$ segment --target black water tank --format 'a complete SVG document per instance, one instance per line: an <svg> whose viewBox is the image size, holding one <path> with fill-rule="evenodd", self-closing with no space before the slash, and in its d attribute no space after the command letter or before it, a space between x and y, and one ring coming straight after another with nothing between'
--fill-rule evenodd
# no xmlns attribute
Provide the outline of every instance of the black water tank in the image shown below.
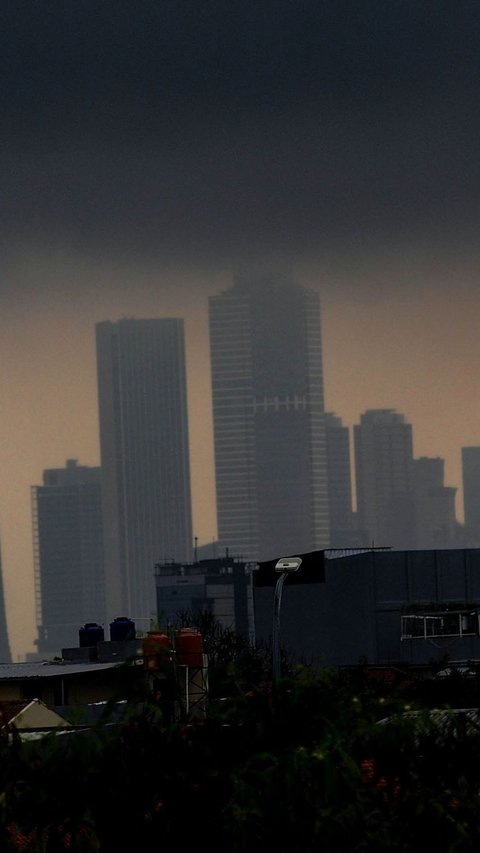
<svg viewBox="0 0 480 853"><path fill-rule="evenodd" d="M79 629L79 643L80 647L86 647L95 646L100 642L104 641L104 628L96 623L86 623L83 628Z"/></svg>
<svg viewBox="0 0 480 853"><path fill-rule="evenodd" d="M116 617L110 624L110 637L111 641L123 641L133 639L136 637L136 630L134 621L126 617Z"/></svg>

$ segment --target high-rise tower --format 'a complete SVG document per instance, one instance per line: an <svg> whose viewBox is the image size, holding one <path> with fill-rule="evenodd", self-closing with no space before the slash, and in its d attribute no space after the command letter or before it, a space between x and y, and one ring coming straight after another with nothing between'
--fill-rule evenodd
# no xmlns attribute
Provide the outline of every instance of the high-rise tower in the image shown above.
<svg viewBox="0 0 480 853"><path fill-rule="evenodd" d="M100 471L98 467L79 466L75 459L68 459L65 468L44 470L42 485L32 486L32 507L34 542L36 609L38 635L37 644L39 654L46 656L59 655L62 648L77 645L78 631L85 622L103 622L105 618L105 589Z"/></svg>
<svg viewBox="0 0 480 853"><path fill-rule="evenodd" d="M405 421L405 416L392 409L371 409L361 415L360 424L354 425L354 436L357 506L359 528L366 531L371 542L378 546L388 546L405 549L414 546L416 539L414 503L412 491L413 441L411 425Z"/></svg>
<svg viewBox="0 0 480 853"><path fill-rule="evenodd" d="M352 506L352 496L349 428L343 425L340 417L328 411L325 415L327 459L329 515L330 523L330 545L336 548L351 547L357 544L354 529Z"/></svg>
<svg viewBox="0 0 480 853"><path fill-rule="evenodd" d="M175 318L159 319L123 319L117 322L103 322L96 325L99 410L105 541L107 608L108 618L124 615L134 619L140 629L149 629L151 617L156 618L155 564L160 561L182 561L191 559L192 532L184 330L183 320Z"/></svg>
<svg viewBox="0 0 480 853"><path fill-rule="evenodd" d="M444 486L444 475L445 463L443 458L423 456L413 460L413 491L415 504L416 520L417 547L426 549L431 548L452 548L457 546L458 538L458 527L455 510L456 487Z"/></svg>
<svg viewBox="0 0 480 853"><path fill-rule="evenodd" d="M461 449L464 510L465 537L467 542L471 542L475 546L480 545L480 446L468 446Z"/></svg>
<svg viewBox="0 0 480 853"><path fill-rule="evenodd" d="M297 285L289 273L249 269L237 275L232 288L210 298L209 306L218 529L220 546L247 560L265 559L327 546L329 537L321 336L319 297L314 291Z"/></svg>
<svg viewBox="0 0 480 853"><path fill-rule="evenodd" d="M7 663L11 662L11 656L9 638L6 617L6 613L4 593L2 564L0 551L0 663Z"/></svg>

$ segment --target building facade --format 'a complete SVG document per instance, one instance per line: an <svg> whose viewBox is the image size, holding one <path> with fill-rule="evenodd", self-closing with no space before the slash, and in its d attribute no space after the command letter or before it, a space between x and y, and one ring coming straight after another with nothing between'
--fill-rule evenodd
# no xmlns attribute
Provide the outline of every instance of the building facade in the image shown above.
<svg viewBox="0 0 480 853"><path fill-rule="evenodd" d="M456 488L444 485L444 460L439 457L420 457L413 460L413 489L416 517L416 546L420 548L451 548L458 547L459 534L455 508Z"/></svg>
<svg viewBox="0 0 480 853"><path fill-rule="evenodd" d="M183 613L198 614L206 612L212 614L223 628L234 631L253 643L254 637L254 622L252 573L249 565L230 557L204 559L193 563L180 564L162 563L156 565L156 577L158 624L164 628L175 627L181 624Z"/></svg>
<svg viewBox="0 0 480 853"><path fill-rule="evenodd" d="M117 322L103 322L96 325L98 388L106 567L107 615L108 620L124 615L135 620L139 630L148 630L151 618L156 619L155 563L161 560L185 560L190 558L192 538L190 477L184 330L183 320L175 318L159 319L123 319Z"/></svg>
<svg viewBox="0 0 480 853"><path fill-rule="evenodd" d="M480 446L462 447L462 476L463 490L465 537L470 543L476 546L480 545Z"/></svg>
<svg viewBox="0 0 480 853"><path fill-rule="evenodd" d="M280 644L294 660L326 666L399 663L426 664L431 661L456 660L480 660L480 549L413 550L409 551L367 550L331 558L319 551L318 564L324 567L324 579L320 583L290 584L288 578L283 588L280 639ZM254 588L256 637L258 642L268 643L272 636L273 587Z"/></svg>
<svg viewBox="0 0 480 853"><path fill-rule="evenodd" d="M4 662L8 664L11 660L11 655L8 628L6 618L6 613L3 580L3 574L1 556L1 549L0 552L0 663Z"/></svg>
<svg viewBox="0 0 480 853"><path fill-rule="evenodd" d="M329 519L330 533L330 548L353 547L357 542L357 536L354 526L354 518L352 508L352 489L350 443L350 435L348 427L343 425L340 417L328 411L325 415Z"/></svg>
<svg viewBox="0 0 480 853"><path fill-rule="evenodd" d="M359 423L354 426L354 438L357 508L358 525L368 539L363 544L383 547L404 548L416 547L416 522L412 479L413 463L413 445L412 426L406 422L404 415L392 409L371 409L362 414Z"/></svg>
<svg viewBox="0 0 480 853"><path fill-rule="evenodd" d="M238 274L231 288L209 299L209 314L218 531L219 547L245 560L265 559L279 551L288 554L328 545L329 532L320 311L318 294L297 284L289 273L249 269Z"/></svg>
<svg viewBox="0 0 480 853"><path fill-rule="evenodd" d="M63 646L72 645L77 641L79 628L86 621L103 621L105 617L105 587L100 468L77 465L76 459L68 459L64 468L48 469L43 472L43 484L31 487L33 529L36 614L38 636L36 642L38 653L43 656L58 656Z"/></svg>

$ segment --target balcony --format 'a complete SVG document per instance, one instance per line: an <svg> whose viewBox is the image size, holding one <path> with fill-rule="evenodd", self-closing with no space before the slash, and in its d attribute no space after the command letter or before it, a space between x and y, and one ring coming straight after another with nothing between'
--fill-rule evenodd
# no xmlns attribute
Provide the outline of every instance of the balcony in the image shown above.
<svg viewBox="0 0 480 853"><path fill-rule="evenodd" d="M459 638L480 635L480 609L476 607L465 609L451 610L445 606L444 610L440 609L411 612L407 612L401 615L401 640L442 638L449 637Z"/></svg>

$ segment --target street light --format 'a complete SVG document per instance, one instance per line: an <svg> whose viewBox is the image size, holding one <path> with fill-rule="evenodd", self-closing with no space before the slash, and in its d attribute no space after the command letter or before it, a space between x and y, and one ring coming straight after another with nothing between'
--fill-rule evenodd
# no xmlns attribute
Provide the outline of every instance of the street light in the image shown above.
<svg viewBox="0 0 480 853"><path fill-rule="evenodd" d="M285 557L278 560L275 565L275 572L279 572L279 576L275 586L274 598L273 625L272 641L273 647L272 651L273 657L273 679L274 683L278 683L280 676L280 645L279 641L280 621L280 613L283 585L288 575L298 570L302 562L302 557Z"/></svg>

